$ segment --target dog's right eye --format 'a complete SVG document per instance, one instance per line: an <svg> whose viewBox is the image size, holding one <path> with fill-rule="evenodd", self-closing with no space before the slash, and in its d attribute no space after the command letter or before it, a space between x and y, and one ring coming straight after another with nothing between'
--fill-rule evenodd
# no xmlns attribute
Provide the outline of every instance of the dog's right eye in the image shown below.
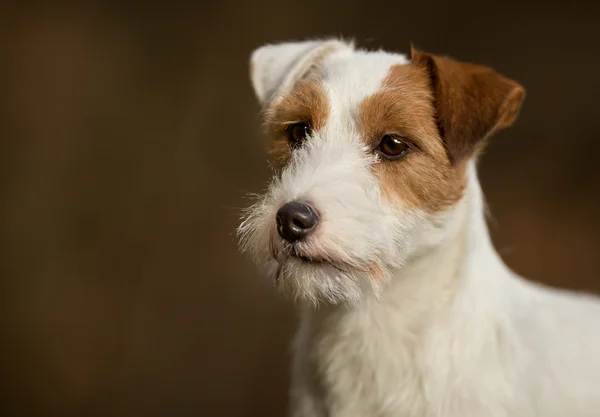
<svg viewBox="0 0 600 417"><path fill-rule="evenodd" d="M295 146L300 145L306 138L310 133L310 126L306 123L297 123L290 125L287 129L288 137L291 144Z"/></svg>

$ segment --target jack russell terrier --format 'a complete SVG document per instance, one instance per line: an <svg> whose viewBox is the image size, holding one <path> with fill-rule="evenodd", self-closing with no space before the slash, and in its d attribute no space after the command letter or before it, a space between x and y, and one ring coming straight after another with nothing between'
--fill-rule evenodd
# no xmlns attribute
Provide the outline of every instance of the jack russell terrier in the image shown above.
<svg viewBox="0 0 600 417"><path fill-rule="evenodd" d="M410 55L363 50L344 40L327 39L266 45L255 50L250 59L252 85L263 108L263 117L270 141L269 152L275 173L264 195L248 209L239 228L241 247L266 267L280 291L291 297L300 311L299 329L293 343L294 356L290 397L290 417L600 417L600 297L550 288L521 278L505 265L493 247L486 224L484 199L476 173L476 160L490 135L514 123L526 94L522 86L492 69L411 48Z"/></svg>

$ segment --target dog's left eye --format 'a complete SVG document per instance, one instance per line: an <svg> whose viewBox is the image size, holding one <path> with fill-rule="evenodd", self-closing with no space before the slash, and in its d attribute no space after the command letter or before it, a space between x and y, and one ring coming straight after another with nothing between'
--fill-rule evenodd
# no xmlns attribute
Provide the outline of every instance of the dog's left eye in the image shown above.
<svg viewBox="0 0 600 417"><path fill-rule="evenodd" d="M310 126L306 123L296 123L291 125L287 127L288 136L290 143L295 146L301 144L306 138L310 133Z"/></svg>
<svg viewBox="0 0 600 417"><path fill-rule="evenodd" d="M376 149L384 156L389 159L397 159L403 157L410 149L410 147L406 140L400 137L392 135L384 135Z"/></svg>

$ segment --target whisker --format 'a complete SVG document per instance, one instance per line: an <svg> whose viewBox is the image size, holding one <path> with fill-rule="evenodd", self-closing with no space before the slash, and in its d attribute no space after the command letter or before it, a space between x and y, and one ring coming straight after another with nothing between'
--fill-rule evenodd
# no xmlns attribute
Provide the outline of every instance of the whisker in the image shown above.
<svg viewBox="0 0 600 417"><path fill-rule="evenodd" d="M269 247L270 253L273 259L277 261L279 260L279 255L281 252L276 243L274 233L275 235L275 232L272 228L269 234Z"/></svg>
<svg viewBox="0 0 600 417"><path fill-rule="evenodd" d="M276 287L279 283L281 279L281 276L283 272L283 265L281 262L278 266L275 277L275 285Z"/></svg>

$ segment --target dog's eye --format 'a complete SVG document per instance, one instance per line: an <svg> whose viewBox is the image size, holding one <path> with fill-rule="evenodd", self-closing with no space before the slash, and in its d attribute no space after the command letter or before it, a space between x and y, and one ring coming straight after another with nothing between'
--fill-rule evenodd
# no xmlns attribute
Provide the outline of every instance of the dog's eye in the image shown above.
<svg viewBox="0 0 600 417"><path fill-rule="evenodd" d="M287 129L289 140L292 145L297 145L301 144L304 139L310 134L310 126L306 123L297 123L290 125Z"/></svg>
<svg viewBox="0 0 600 417"><path fill-rule="evenodd" d="M384 156L389 159L397 159L402 157L409 151L410 147L408 143L400 137L392 135L385 135L381 140L377 148L380 153Z"/></svg>

